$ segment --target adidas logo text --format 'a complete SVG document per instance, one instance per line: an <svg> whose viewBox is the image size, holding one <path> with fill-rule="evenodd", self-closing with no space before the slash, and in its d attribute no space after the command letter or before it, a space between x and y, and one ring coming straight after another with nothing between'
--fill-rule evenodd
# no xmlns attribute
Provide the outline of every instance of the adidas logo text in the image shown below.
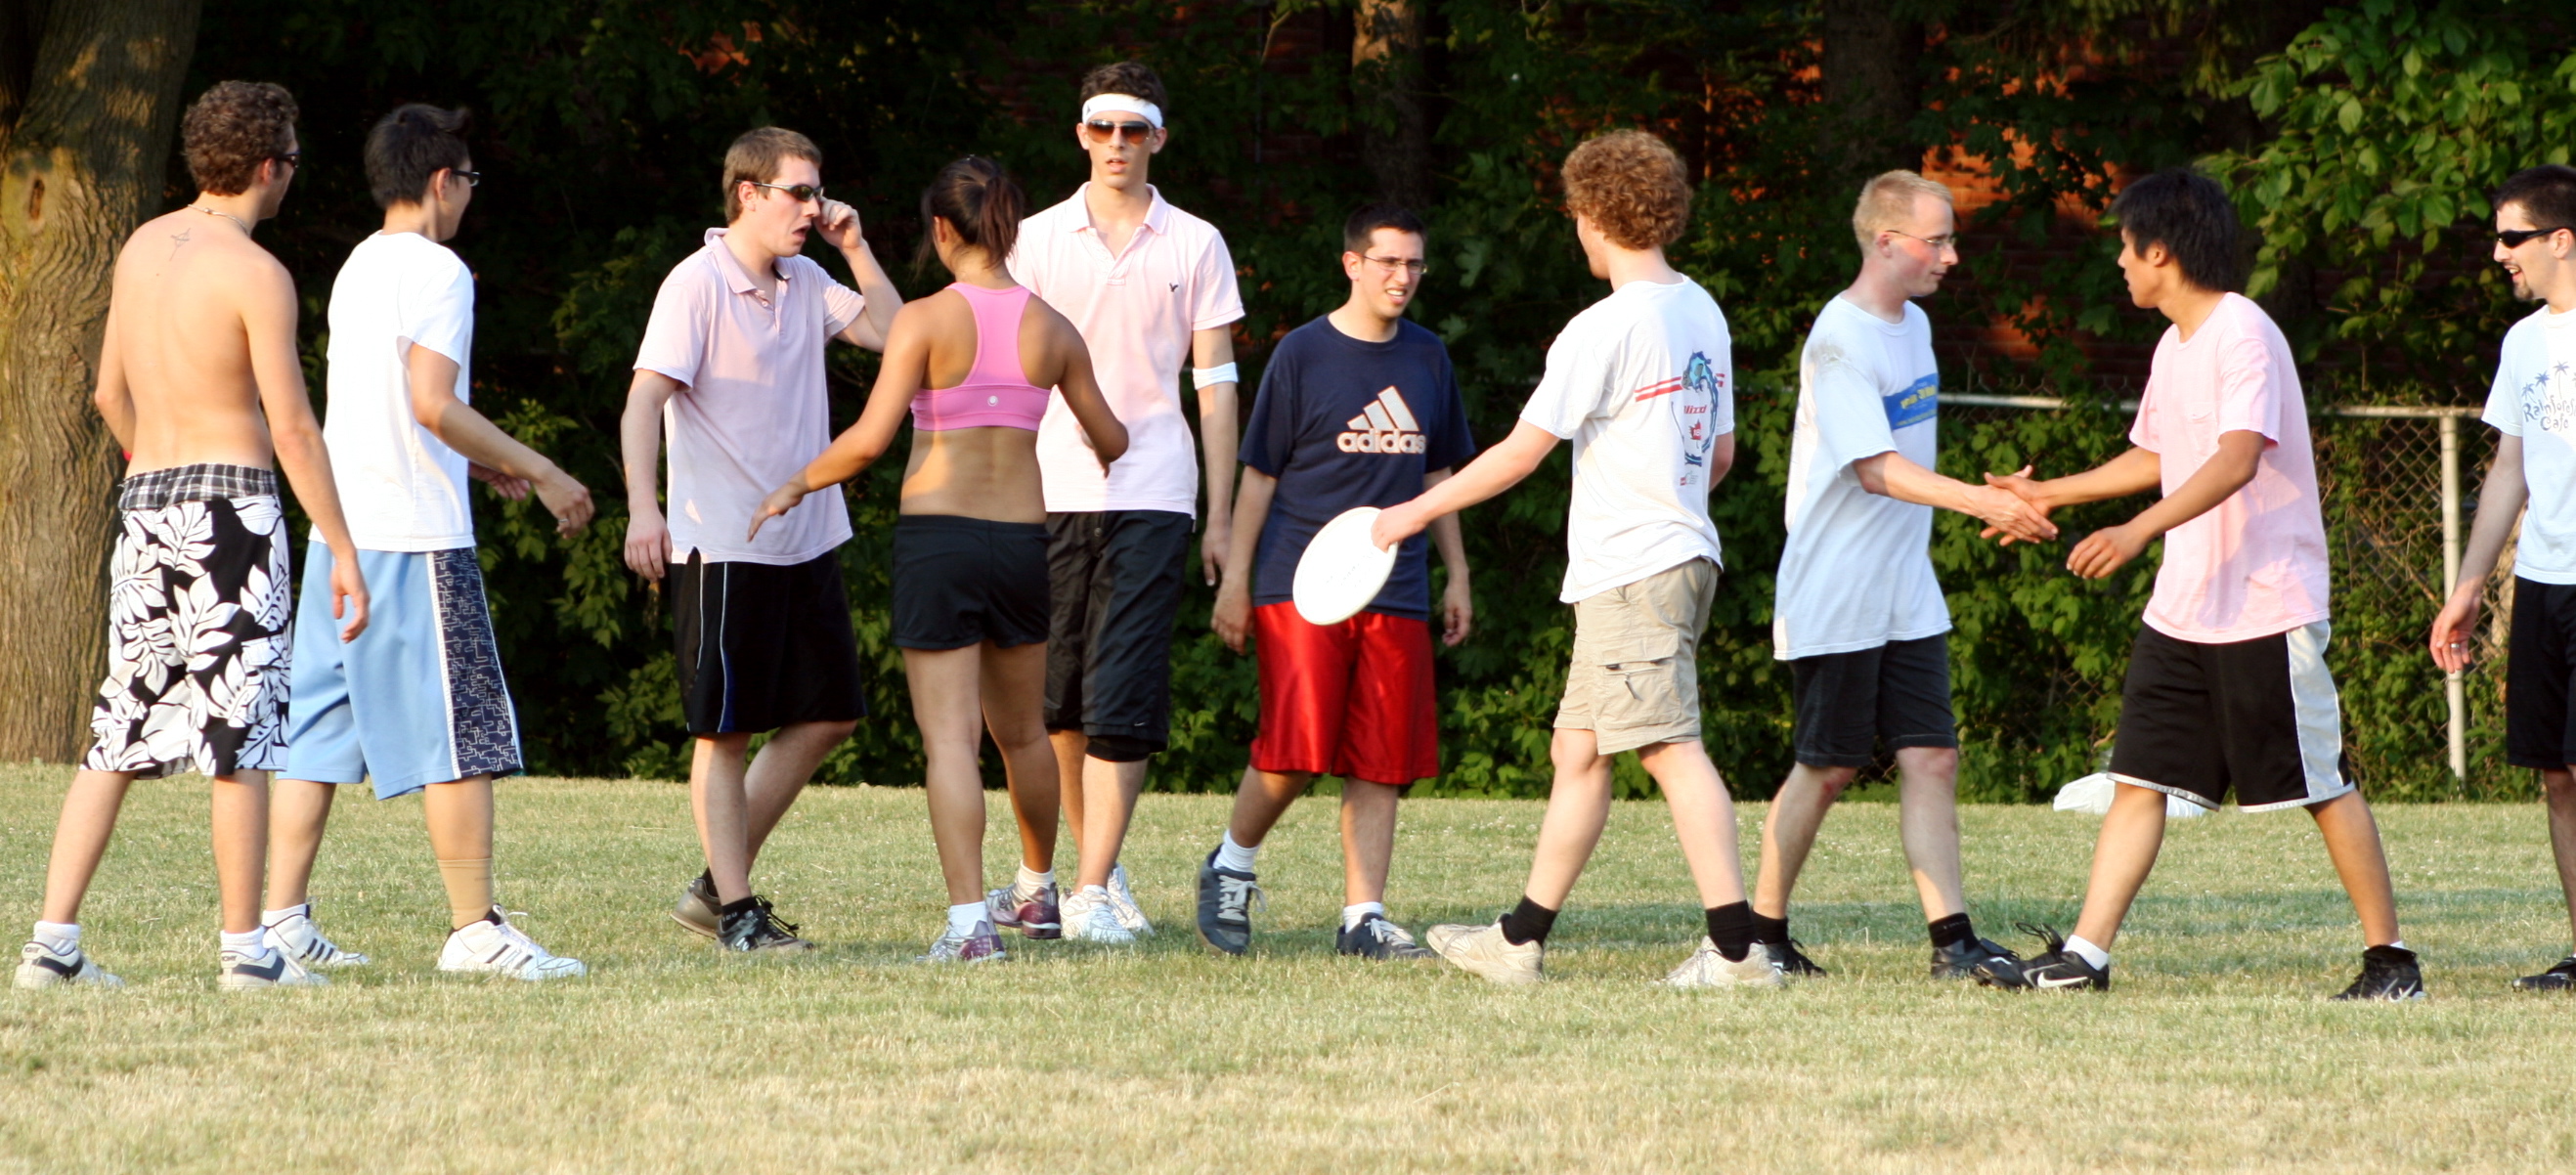
<svg viewBox="0 0 2576 1175"><path fill-rule="evenodd" d="M1370 404L1364 413L1345 422L1348 430L1336 436L1337 449L1347 453L1420 454L1427 451L1427 438L1420 432L1418 423L1396 389L1390 386L1380 391L1376 402Z"/></svg>

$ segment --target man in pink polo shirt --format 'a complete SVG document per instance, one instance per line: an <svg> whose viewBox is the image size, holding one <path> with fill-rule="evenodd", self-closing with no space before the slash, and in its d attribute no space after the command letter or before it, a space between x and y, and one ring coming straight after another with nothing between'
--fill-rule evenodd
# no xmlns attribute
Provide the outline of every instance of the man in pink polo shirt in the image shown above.
<svg viewBox="0 0 2576 1175"><path fill-rule="evenodd" d="M624 554L629 567L656 584L668 579L683 709L694 742L690 795L708 869L686 887L673 917L736 952L810 949L751 889L749 871L758 851L824 756L866 714L860 669L836 548L852 535L842 496L817 493L746 540L761 500L830 445L823 353L830 338L879 351L902 300L869 249L854 209L823 197L819 150L804 135L766 126L741 135L727 152L723 185L729 227L706 231L704 247L677 265L660 288L641 346L621 428L630 517ZM816 231L840 250L862 292L841 286L801 250ZM667 429L670 472L669 516L657 502L656 467ZM747 743L760 732L775 732L746 767Z"/></svg>
<svg viewBox="0 0 2576 1175"><path fill-rule="evenodd" d="M2327 547L2301 387L2287 340L2259 306L2236 292L2239 222L2225 192L2210 178L2177 168L2138 180L2112 204L2124 244L2119 258L2134 304L2162 312L2172 323L2158 344L2131 436L2134 448L2094 470L2045 482L1987 475L2043 509L2161 489L2162 500L2125 524L2095 532L2074 547L2067 566L2081 578L2107 578L2162 535L2165 551L2125 681L2121 719L2110 766L2117 793L2099 835L2088 891L2072 938L2047 934L2047 952L2019 967L1981 964L1975 972L1989 986L2108 990L2110 944L2159 854L2168 795L2215 810L2232 790L2244 812L2305 807L2314 819L2365 933L2362 974L2337 999L2407 1000L2425 995L2417 958L2400 940L2389 872L2372 812L2343 770L2338 696L2324 659L2329 634Z"/></svg>
<svg viewBox="0 0 2576 1175"><path fill-rule="evenodd" d="M1068 199L1025 220L1009 265L1011 275L1075 323L1090 350L1099 384L1131 438L1128 452L1105 474L1060 399L1050 407L1037 441L1049 524L1052 604L1045 714L1066 784L1062 803L1080 851L1080 884L1060 908L1066 936L1121 943L1153 930L1132 897L1117 858L1151 755L1168 745L1170 641L1183 586L1201 478L1176 380L1185 359L1192 365L1208 478L1200 567L1209 585L1217 580L1228 538L1238 424L1231 327L1243 314L1232 261L1221 236L1209 223L1173 207L1146 181L1151 157L1167 143L1165 89L1152 69L1132 60L1096 68L1083 79L1077 141L1090 159L1090 179ZM1053 874L1024 868L1014 884L990 895L997 926L1023 926L1022 910L1042 921L1055 892ZM1089 916L1096 905L1112 912L1106 921Z"/></svg>

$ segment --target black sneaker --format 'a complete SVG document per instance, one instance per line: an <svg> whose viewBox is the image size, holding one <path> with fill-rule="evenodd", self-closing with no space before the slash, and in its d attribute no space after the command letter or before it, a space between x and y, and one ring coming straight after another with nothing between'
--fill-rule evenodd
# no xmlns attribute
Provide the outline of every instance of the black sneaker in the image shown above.
<svg viewBox="0 0 2576 1175"><path fill-rule="evenodd" d="M2576 954L2572 954L2543 973L2516 979L2512 986L2515 991L2567 991L2576 988Z"/></svg>
<svg viewBox="0 0 2576 1175"><path fill-rule="evenodd" d="M1798 943L1793 939L1782 943L1757 943L1785 977L1796 979L1816 979L1825 977L1830 973L1803 953Z"/></svg>
<svg viewBox="0 0 2576 1175"><path fill-rule="evenodd" d="M1198 873L1196 903L1196 928L1198 936L1207 946L1222 953L1239 956L1247 953L1251 932L1249 910L1257 903L1265 904L1254 873L1217 868L1213 849Z"/></svg>
<svg viewBox="0 0 2576 1175"><path fill-rule="evenodd" d="M2097 968L2078 955L2066 949L2065 940L2050 927L2019 923L2019 928L2045 941L2045 952L2030 960L1992 958L1973 965L1970 972L1981 985L2011 989L2052 990L2109 990L2111 985L2107 967Z"/></svg>
<svg viewBox="0 0 2576 1175"><path fill-rule="evenodd" d="M2371 1000L2399 1002L2426 998L2427 993L2422 980L2418 957L2414 951L2392 946L2370 947L2363 952L2363 970L2355 981L2332 999L2348 1001Z"/></svg>
<svg viewBox="0 0 2576 1175"><path fill-rule="evenodd" d="M795 952L815 949L815 944L798 937L798 926L776 918L771 902L755 895L742 908L723 914L718 940L723 949L734 952Z"/></svg>
<svg viewBox="0 0 2576 1175"><path fill-rule="evenodd" d="M1411 935L1397 924L1379 914L1369 913L1355 926L1337 931L1336 952L1341 955L1363 957L1375 960L1414 960L1435 958L1435 954L1417 943Z"/></svg>
<svg viewBox="0 0 2576 1175"><path fill-rule="evenodd" d="M1930 977L1937 980L1980 978L1980 969L1990 970L1999 976L2017 976L2023 962L2016 953L1987 939L1977 939L1931 948ZM2020 986L2015 983L2000 983L1996 986Z"/></svg>

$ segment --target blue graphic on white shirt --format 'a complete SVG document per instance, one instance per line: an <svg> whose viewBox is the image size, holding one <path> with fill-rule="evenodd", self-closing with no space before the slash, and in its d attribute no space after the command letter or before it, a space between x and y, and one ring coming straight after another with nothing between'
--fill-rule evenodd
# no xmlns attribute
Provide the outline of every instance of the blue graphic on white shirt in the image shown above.
<svg viewBox="0 0 2576 1175"><path fill-rule="evenodd" d="M1682 458L1687 466L1706 466L1714 446L1713 411L1723 387L1724 375L1716 370L1704 353L1694 351L1680 380L1680 394L1672 397L1673 408L1683 441Z"/></svg>
<svg viewBox="0 0 2576 1175"><path fill-rule="evenodd" d="M1883 396L1883 405L1891 430L1899 430L1934 419L1937 413L1939 382L1937 372L1923 376L1902 390Z"/></svg>
<svg viewBox="0 0 2576 1175"><path fill-rule="evenodd" d="M2526 421L2544 431L2563 434L2576 427L2576 373L2571 373L2571 364L2563 360L2541 368L2530 379L2519 386L2517 392Z"/></svg>

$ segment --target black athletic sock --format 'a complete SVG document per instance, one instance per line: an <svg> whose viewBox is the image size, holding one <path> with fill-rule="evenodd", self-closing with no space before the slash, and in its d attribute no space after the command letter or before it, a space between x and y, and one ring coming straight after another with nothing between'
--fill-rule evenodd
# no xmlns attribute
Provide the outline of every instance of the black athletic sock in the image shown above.
<svg viewBox="0 0 2576 1175"><path fill-rule="evenodd" d="M1753 927L1752 942L1759 944L1784 945L1789 944L1788 920L1784 917L1775 919L1759 914L1757 910L1751 914Z"/></svg>
<svg viewBox="0 0 2576 1175"><path fill-rule="evenodd" d="M718 911L720 917L727 917L745 910L752 908L757 899L751 895L737 901L723 904L719 906Z"/></svg>
<svg viewBox="0 0 2576 1175"><path fill-rule="evenodd" d="M1755 919L1748 902L1741 901L1705 910L1708 936L1717 946L1721 954L1730 961L1741 961L1747 957L1755 941Z"/></svg>
<svg viewBox="0 0 2576 1175"><path fill-rule="evenodd" d="M1969 917L1963 912L1950 915L1928 923L1928 931L1933 947L1940 948L1974 941L1975 937Z"/></svg>
<svg viewBox="0 0 2576 1175"><path fill-rule="evenodd" d="M1499 923L1507 942L1517 946L1537 941L1543 943L1550 932L1558 911L1546 908L1524 896L1513 910L1502 916Z"/></svg>

